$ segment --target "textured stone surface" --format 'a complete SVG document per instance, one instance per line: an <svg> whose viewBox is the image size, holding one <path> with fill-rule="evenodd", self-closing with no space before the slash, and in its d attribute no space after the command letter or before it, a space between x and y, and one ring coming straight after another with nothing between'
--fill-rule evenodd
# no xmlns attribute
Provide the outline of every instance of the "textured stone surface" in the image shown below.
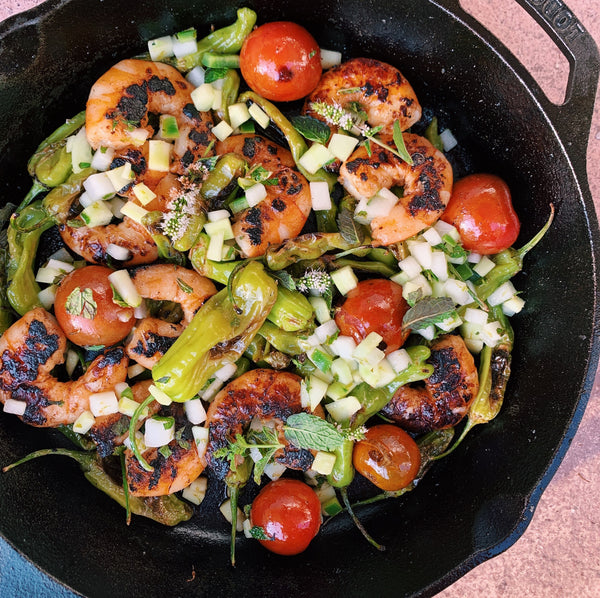
<svg viewBox="0 0 600 598"><path fill-rule="evenodd" d="M459 598L484 596L514 598L540 598L548 596L594 598L600 595L600 448L600 378L597 374L593 393L579 429L564 460L540 501L530 525L521 539L506 552L479 566L438 595L443 598ZM551 100L559 104L564 96L568 63L547 37L512 0L462 0L462 4L477 17L506 44L534 75ZM0 564L0 596L69 597L73 595L38 572L33 566L21 559L10 570ZM600 212L600 109L599 94L591 128L588 153L588 177L597 212ZM567 5L596 40L600 42L600 17L597 0L568 0ZM0 20L39 4L37 0L0 0ZM0 540L0 563L6 563L11 550ZM515 12L519 15L515 26Z"/></svg>

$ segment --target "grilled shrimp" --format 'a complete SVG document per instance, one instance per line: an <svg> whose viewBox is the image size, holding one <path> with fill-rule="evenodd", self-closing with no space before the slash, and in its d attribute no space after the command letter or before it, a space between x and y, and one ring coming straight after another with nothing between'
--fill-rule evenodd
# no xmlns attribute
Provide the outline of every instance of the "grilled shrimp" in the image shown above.
<svg viewBox="0 0 600 598"><path fill-rule="evenodd" d="M311 210L311 200L308 182L303 175L293 169L294 161L289 151L270 141L257 135L237 135L217 144L217 154L235 153L247 160L251 166L261 165L272 174L270 178L278 180L276 184L266 186L267 197L255 206L246 209L238 214L232 227L235 238L245 257L257 257L263 255L270 244L278 244L287 239L297 236L301 231Z"/></svg>
<svg viewBox="0 0 600 598"><path fill-rule="evenodd" d="M74 422L83 411L89 410L89 398L91 394L113 389L115 384L126 381L128 360L122 347L113 347L94 359L87 370L78 380L61 382L51 375L53 368L63 362L66 345L66 337L53 316L41 307L30 311L10 327L0 339L0 402L5 403L8 398L26 402L25 411L21 418L24 422L37 427L53 427Z"/></svg>
<svg viewBox="0 0 600 598"><path fill-rule="evenodd" d="M220 479L224 479L229 471L229 465L227 460L214 457L214 452L227 445L238 434L242 434L245 427L249 426L254 418L281 424L291 415L303 411L301 404L300 377L289 372L264 369L256 369L246 373L231 382L218 393L208 409L206 425L209 429L209 440L205 455L207 464ZM299 449L289 444L281 432L279 441L287 446L276 453L275 460L293 469L306 470L312 465L313 457L312 453L305 449Z"/></svg>
<svg viewBox="0 0 600 598"><path fill-rule="evenodd" d="M179 323L169 323L159 319L148 317L143 319L133 332L131 339L126 346L127 356L150 370L170 347L183 330L191 321L197 311L207 299L216 293L216 288L211 281L192 270L170 264L158 264L138 268L132 274L132 279L139 294L146 299L173 301L180 304L183 311L183 320Z"/></svg>
<svg viewBox="0 0 600 598"><path fill-rule="evenodd" d="M174 144L173 153L175 159L172 166L173 172L182 173L198 158L205 156L214 137L211 131L213 123L210 113L198 113L191 98L192 87L176 69L166 64L141 60L127 59L118 63L101 76L92 87L86 106L86 132L89 143L95 149L106 147L123 150L130 146L140 146L155 133L149 122L149 113L172 115L177 119L179 135Z"/></svg>
<svg viewBox="0 0 600 598"><path fill-rule="evenodd" d="M405 429L418 434L454 426L466 415L479 390L479 380L473 357L460 336L452 335L444 335L431 345L431 356L427 361L433 365L433 372L421 388L404 386L399 388L391 401L380 413L391 419Z"/></svg>
<svg viewBox="0 0 600 598"><path fill-rule="evenodd" d="M449 202L453 181L452 167L443 154L424 138L413 134L403 133L406 148L414 161L412 166L385 149L372 145L372 152L370 156L364 146L359 147L341 166L339 180L347 191L359 200L367 200L376 194L381 188L390 188L396 185L403 186L403 195L387 215L375 217L370 223L374 245L388 245L407 239L437 221ZM392 139L381 135L382 141L393 144Z"/></svg>
<svg viewBox="0 0 600 598"><path fill-rule="evenodd" d="M325 72L316 88L307 99L304 106L304 113L317 119L324 120L310 105L315 102L326 102L356 112L353 108L357 103L367 116L367 123L373 127L383 126L382 133L392 135L394 122L398 120L402 131L406 130L421 118L421 107L410 84L396 68L388 64L368 58L355 58Z"/></svg>
<svg viewBox="0 0 600 598"><path fill-rule="evenodd" d="M140 464L138 460L130 450L125 451L125 463L127 479L130 493L135 496L159 496L171 494L179 491L188 486L202 473L206 464L203 455L199 454L192 433L192 425L187 421L182 404L174 403L161 411L161 415L170 415L174 417L177 434L176 438L167 445L169 450L170 454L156 448L150 448L143 452L144 459L149 463L154 471L146 471Z"/></svg>

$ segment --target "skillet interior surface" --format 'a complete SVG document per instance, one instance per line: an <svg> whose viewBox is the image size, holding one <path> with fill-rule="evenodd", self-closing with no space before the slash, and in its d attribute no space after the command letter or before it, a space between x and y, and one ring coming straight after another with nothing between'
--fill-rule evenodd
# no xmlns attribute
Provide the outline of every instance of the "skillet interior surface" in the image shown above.
<svg viewBox="0 0 600 598"><path fill-rule="evenodd" d="M453 158L457 177L471 171L492 171L508 181L523 227L517 246L529 239L546 221L552 201L558 214L545 240L526 258L525 269L515 283L527 299L527 312L514 319L516 342L513 370L504 409L493 423L477 428L452 456L437 463L414 493L360 512L371 533L388 547L385 553L374 552L345 517L337 517L303 555L283 560L261 549L252 541L239 541L237 569L228 568L228 528L215 507L225 496L222 488L212 483L205 501L191 521L169 530L137 517L128 529L121 508L90 486L72 463L54 458L34 463L4 476L0 488L0 530L9 542L49 574L87 596L132 596L143 590L146 595L230 596L241 589L264 596L377 595L431 595L483 560L507 548L522 533L581 416L596 363L596 251L598 232L581 165L577 169L548 117L529 89L536 85L507 62L450 11L436 3L393 0L380 7L375 1L325 2L317 3L251 2L261 21L284 19L306 25L323 47L341 50L345 57L369 56L395 64L411 82L421 102L453 130L462 148ZM0 123L5 133L0 140L0 199L17 203L29 187L24 165L39 141L69 116L81 110L92 82L117 60L143 51L147 39L194 25L204 35L210 23L220 26L232 22L239 4L226 0L218 4L175 0L168 4L147 0L136 3L135 12L126 16L118 0L53 2L13 19L0 33ZM34 430L0 413L0 465L9 463L32 451L62 442L52 431ZM584 153L586 140L575 130L571 141Z"/></svg>

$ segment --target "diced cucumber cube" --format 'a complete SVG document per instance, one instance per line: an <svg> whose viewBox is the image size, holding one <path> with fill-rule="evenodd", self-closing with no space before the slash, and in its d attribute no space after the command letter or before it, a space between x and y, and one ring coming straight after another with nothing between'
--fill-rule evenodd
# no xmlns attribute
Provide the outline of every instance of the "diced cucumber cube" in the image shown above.
<svg viewBox="0 0 600 598"><path fill-rule="evenodd" d="M232 127L223 119L219 124L212 128L212 132L215 136L215 137L221 141L225 139L230 136L233 131Z"/></svg>
<svg viewBox="0 0 600 598"><path fill-rule="evenodd" d="M322 166L336 158L325 146L319 143L315 143L298 159L298 164L311 174L315 174Z"/></svg>
<svg viewBox="0 0 600 598"><path fill-rule="evenodd" d="M102 226L109 224L113 218L113 214L108 204L103 201L95 201L94 203L86 208L81 212L80 216L87 226L91 227Z"/></svg>
<svg viewBox="0 0 600 598"><path fill-rule="evenodd" d="M128 201L120 210L123 217L128 217L142 225L142 219L149 213L146 209L131 201Z"/></svg>
<svg viewBox="0 0 600 598"><path fill-rule="evenodd" d="M161 114L159 120L159 130L158 134L160 138L167 140L176 140L179 136L179 130L177 120L175 116L163 114Z"/></svg>
<svg viewBox="0 0 600 598"><path fill-rule="evenodd" d="M331 277L336 287L342 295L347 295L350 291L356 287L358 283L358 279L350 266L345 266L332 272Z"/></svg>
<svg viewBox="0 0 600 598"><path fill-rule="evenodd" d="M331 138L327 147L330 152L338 159L343 162L347 160L354 150L358 143L358 139L349 135L345 135L337 133L334 133Z"/></svg>
<svg viewBox="0 0 600 598"><path fill-rule="evenodd" d="M148 159L148 169L160 172L168 172L170 169L171 155L172 145L166 141L158 140L149 140Z"/></svg>
<svg viewBox="0 0 600 598"><path fill-rule="evenodd" d="M134 194L143 206L149 204L152 200L156 198L156 194L148 187L143 183L138 183L132 189Z"/></svg>
<svg viewBox="0 0 600 598"><path fill-rule="evenodd" d="M192 100L196 109L200 112L205 112L211 109L213 103L216 89L211 84L207 83L203 83L197 87L191 93Z"/></svg>
<svg viewBox="0 0 600 598"><path fill-rule="evenodd" d="M229 106L228 111L231 125L234 129L238 127L245 122L249 120L251 116L248 110L247 104L243 102L239 102Z"/></svg>
<svg viewBox="0 0 600 598"><path fill-rule="evenodd" d="M356 397L350 395L326 405L327 410L335 421L339 423L343 423L349 421L352 416L362 408L361 404Z"/></svg>
<svg viewBox="0 0 600 598"><path fill-rule="evenodd" d="M223 240L229 240L235 238L232 230L231 223L229 219L221 219L214 222L207 222L204 224L204 228L207 234L212 237L219 232L223 234Z"/></svg>
<svg viewBox="0 0 600 598"><path fill-rule="evenodd" d="M148 41L148 48L151 60L154 61L161 61L169 57L173 56L173 41L170 35L153 39Z"/></svg>
<svg viewBox="0 0 600 598"><path fill-rule="evenodd" d="M318 451L315 456L312 464L311 469L323 475L329 475L332 471L335 464L336 459L336 455L333 453L322 451Z"/></svg>
<svg viewBox="0 0 600 598"><path fill-rule="evenodd" d="M117 270L108 275L108 278L120 296L126 303L132 307L137 307L141 304L142 299L135 286L127 270Z"/></svg>
<svg viewBox="0 0 600 598"><path fill-rule="evenodd" d="M248 109L250 115L263 129L267 129L270 123L270 119L268 115L256 104L252 103Z"/></svg>

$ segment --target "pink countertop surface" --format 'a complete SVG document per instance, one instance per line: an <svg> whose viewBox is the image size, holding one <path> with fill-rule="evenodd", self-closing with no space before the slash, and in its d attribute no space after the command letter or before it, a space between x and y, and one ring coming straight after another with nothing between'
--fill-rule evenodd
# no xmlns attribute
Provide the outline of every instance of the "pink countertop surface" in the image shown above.
<svg viewBox="0 0 600 598"><path fill-rule="evenodd" d="M460 598L484 596L514 598L568 597L597 598L600 593L600 377L597 372L593 391L578 431L564 460L540 500L530 525L522 537L504 553L480 565L438 595L442 598ZM521 9L515 10L514 0L462 0L461 4L501 39L527 67L552 101L560 103L564 95L568 63L543 32ZM600 104L597 94L587 156L588 177L597 214L600 214ZM595 40L600 43L600 5L597 0L567 0L567 5ZM40 4L40 0L0 0L0 20ZM564 4L554 0L550 4Z"/></svg>

